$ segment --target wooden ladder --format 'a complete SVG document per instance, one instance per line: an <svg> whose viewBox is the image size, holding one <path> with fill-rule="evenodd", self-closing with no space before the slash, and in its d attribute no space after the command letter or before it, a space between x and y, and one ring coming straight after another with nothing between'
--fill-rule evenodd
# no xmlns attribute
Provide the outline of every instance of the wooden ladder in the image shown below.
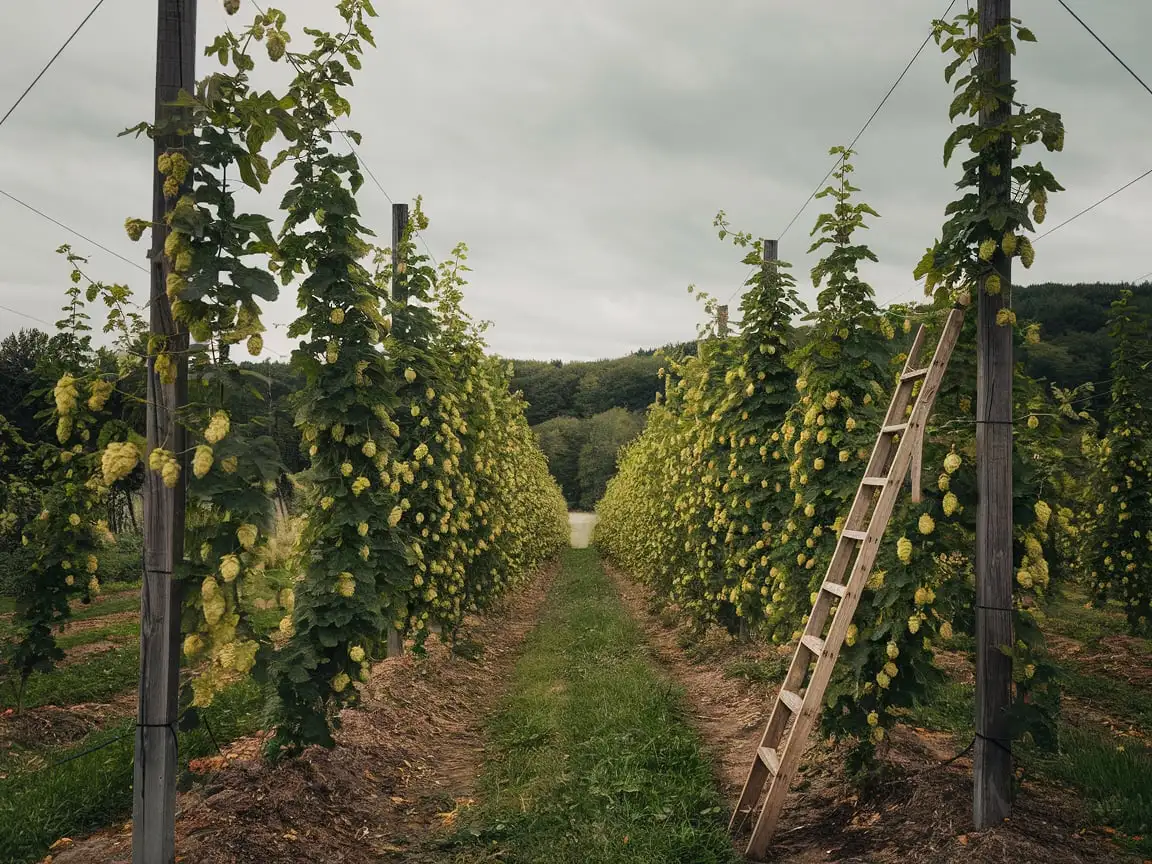
<svg viewBox="0 0 1152 864"><path fill-rule="evenodd" d="M920 501L920 466L924 429L963 323L964 309L959 306L951 309L932 360L927 366L918 367L927 331L921 325L911 347L865 473L839 537L823 583L780 690L728 828L738 828L755 808L766 783L771 783L745 854L756 861L762 858L777 827L783 804L810 734L820 715L824 694L863 589L868 580L897 497L906 476L911 472L913 501ZM914 387L922 382L914 399Z"/></svg>

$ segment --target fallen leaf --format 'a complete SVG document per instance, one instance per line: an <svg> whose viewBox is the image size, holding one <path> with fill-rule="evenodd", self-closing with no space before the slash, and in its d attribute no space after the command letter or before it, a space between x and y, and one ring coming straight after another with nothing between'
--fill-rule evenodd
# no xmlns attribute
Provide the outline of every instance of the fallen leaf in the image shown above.
<svg viewBox="0 0 1152 864"><path fill-rule="evenodd" d="M75 841L68 837L62 837L50 845L50 850L57 850L70 845Z"/></svg>
<svg viewBox="0 0 1152 864"><path fill-rule="evenodd" d="M455 810L454 811L444 812L435 814L442 820L445 827L449 827L455 824L458 813L459 812Z"/></svg>
<svg viewBox="0 0 1152 864"><path fill-rule="evenodd" d="M967 845L969 840L968 835L959 835L956 840L962 845Z"/></svg>

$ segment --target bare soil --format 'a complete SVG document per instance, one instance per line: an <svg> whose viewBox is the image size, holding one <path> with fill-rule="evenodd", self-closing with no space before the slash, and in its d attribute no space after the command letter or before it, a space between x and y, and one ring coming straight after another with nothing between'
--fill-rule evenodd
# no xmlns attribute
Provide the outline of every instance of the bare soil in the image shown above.
<svg viewBox="0 0 1152 864"><path fill-rule="evenodd" d="M258 737L239 740L225 749L224 756L199 761L191 767L203 777L199 786L178 796L177 860L193 864L283 864L305 861L315 864L435 860L437 843L455 823L458 813L471 804L475 781L484 759L484 721L502 696L524 639L534 626L554 573L548 572L486 615L467 619L459 636L483 647L477 659L450 656L447 646L435 637L428 638L426 659L407 655L377 663L358 708L344 711L335 749L309 748L298 758L273 767L260 757L262 740ZM61 845L48 860L58 864L128 864L131 857L131 823Z"/></svg>
<svg viewBox="0 0 1152 864"><path fill-rule="evenodd" d="M26 709L20 714L5 712L0 715L0 755L13 755L15 769L22 771L34 770L44 765L43 753L74 744L91 732L115 722L135 711L137 695L134 690L120 695L108 703L82 703L65 707L49 705Z"/></svg>
<svg viewBox="0 0 1152 864"><path fill-rule="evenodd" d="M1152 687L1152 642L1138 637L1115 635L1103 637L1094 645L1088 645L1075 639L1058 635L1047 635L1046 640L1053 655L1063 659L1073 658L1082 670L1089 673L1097 673L1141 687Z"/></svg>
<svg viewBox="0 0 1152 864"><path fill-rule="evenodd" d="M971 763L965 756L943 765L956 754L956 744L949 734L901 726L892 731L882 757L884 778L865 795L844 776L843 750L826 741L814 741L804 757L800 775L788 798L770 859L778 864L812 864L835 861L850 864L1111 864L1138 860L1129 856L1103 833L1084 826L1080 803L1069 791L1025 782L1016 801L1013 817L999 828L976 832L970 819ZM716 767L717 782L730 807L736 803L772 705L775 688L725 676L725 668L740 660L762 660L771 648L753 643L741 643L716 630L708 636L709 651L687 655L683 647L688 638L685 628L650 612L650 592L609 568L624 603L648 635L655 659L685 690L688 713ZM746 824L734 840L742 851L751 826Z"/></svg>

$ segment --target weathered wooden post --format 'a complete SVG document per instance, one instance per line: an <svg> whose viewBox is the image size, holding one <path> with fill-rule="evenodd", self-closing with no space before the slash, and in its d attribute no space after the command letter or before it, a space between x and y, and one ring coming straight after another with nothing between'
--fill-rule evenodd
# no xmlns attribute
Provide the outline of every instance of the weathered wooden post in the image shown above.
<svg viewBox="0 0 1152 864"><path fill-rule="evenodd" d="M407 304L408 300L405 267L401 252L409 219L409 209L407 203L394 203L392 213L392 268L391 291L394 304L393 331L398 339L404 339L407 334ZM400 656L403 652L403 641L400 631L390 625L387 634L387 657Z"/></svg>
<svg viewBox="0 0 1152 864"><path fill-rule="evenodd" d="M181 606L181 591L173 575L182 559L185 515L185 435L177 414L187 401L187 335L174 320L166 292L166 278L171 267L163 251L168 231L165 218L169 205L157 165L158 155L183 146L183 137L170 125L182 112L171 106L181 90L195 92L196 0L158 0L158 12L154 154L152 159L153 193L150 305L150 329L176 367L175 383L162 383L156 373L154 352L148 361L146 429L148 451L161 447L174 453L183 466L177 484L169 489L156 471L146 470L143 500L144 570L141 603L140 671L133 788L133 864L172 864L175 860L174 834L177 763L176 725L178 718Z"/></svg>
<svg viewBox="0 0 1152 864"><path fill-rule="evenodd" d="M1011 812L1012 757L1007 712L1012 700L1012 661L1000 648L1013 645L1013 443L1012 438L1013 328L997 326L996 319L1011 285L1011 260L998 248L992 261L1002 286L994 295L986 290L986 276L981 281L978 302L977 345L976 458L978 496L976 566L976 739L974 749L973 819L977 830L1000 824ZM1007 204L1011 193L1011 142L1003 138L997 145L1001 168L995 176L985 167L980 176L980 194L985 204ZM982 39L998 27L1010 27L1011 0L979 0L979 33ZM983 71L993 70L1002 86L1011 86L1010 53L1003 47L981 49L978 61ZM981 126L996 126L1006 121L1011 110L1011 101L1003 101L995 110L981 109Z"/></svg>

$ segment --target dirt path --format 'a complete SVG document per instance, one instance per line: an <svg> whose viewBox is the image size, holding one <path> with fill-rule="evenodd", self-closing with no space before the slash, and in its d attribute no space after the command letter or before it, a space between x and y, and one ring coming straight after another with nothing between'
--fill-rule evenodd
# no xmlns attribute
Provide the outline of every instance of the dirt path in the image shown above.
<svg viewBox="0 0 1152 864"><path fill-rule="evenodd" d="M554 574L550 572L485 616L466 620L459 637L481 647L478 659L453 658L435 636L429 639L425 660L408 655L376 665L361 708L345 711L336 749L311 748L298 759L275 768L258 758L260 739L244 739L226 748L228 766L213 772L225 759L202 760L201 768L209 770L202 787L178 796L177 859L200 864L337 864L424 860L461 808L468 806L485 749L483 721L501 698L525 637L532 629ZM128 864L131 845L130 824L67 846L55 854L54 864Z"/></svg>
<svg viewBox="0 0 1152 864"><path fill-rule="evenodd" d="M597 515L593 513L569 512L569 520L571 535L571 547L579 549L588 548L591 542L593 530L598 519Z"/></svg>
<svg viewBox="0 0 1152 864"><path fill-rule="evenodd" d="M1138 860L1127 855L1103 833L1084 830L1082 805L1066 790L1026 782L1019 794L1012 819L1001 828L975 833L970 825L971 762L964 757L945 767L940 764L956 752L950 735L897 726L882 757L890 776L864 799L843 775L843 751L824 741L810 745L788 799L774 848L775 864L816 864L821 861L848 864L1027 864L1116 864ZM610 569L623 602L647 633L656 661L684 688L690 717L713 759L717 780L730 808L735 804L772 703L776 682L756 683L726 675L724 671L772 661L773 648L756 644L738 644L715 629L702 638L690 638L682 626L665 622L651 612L649 591Z"/></svg>

